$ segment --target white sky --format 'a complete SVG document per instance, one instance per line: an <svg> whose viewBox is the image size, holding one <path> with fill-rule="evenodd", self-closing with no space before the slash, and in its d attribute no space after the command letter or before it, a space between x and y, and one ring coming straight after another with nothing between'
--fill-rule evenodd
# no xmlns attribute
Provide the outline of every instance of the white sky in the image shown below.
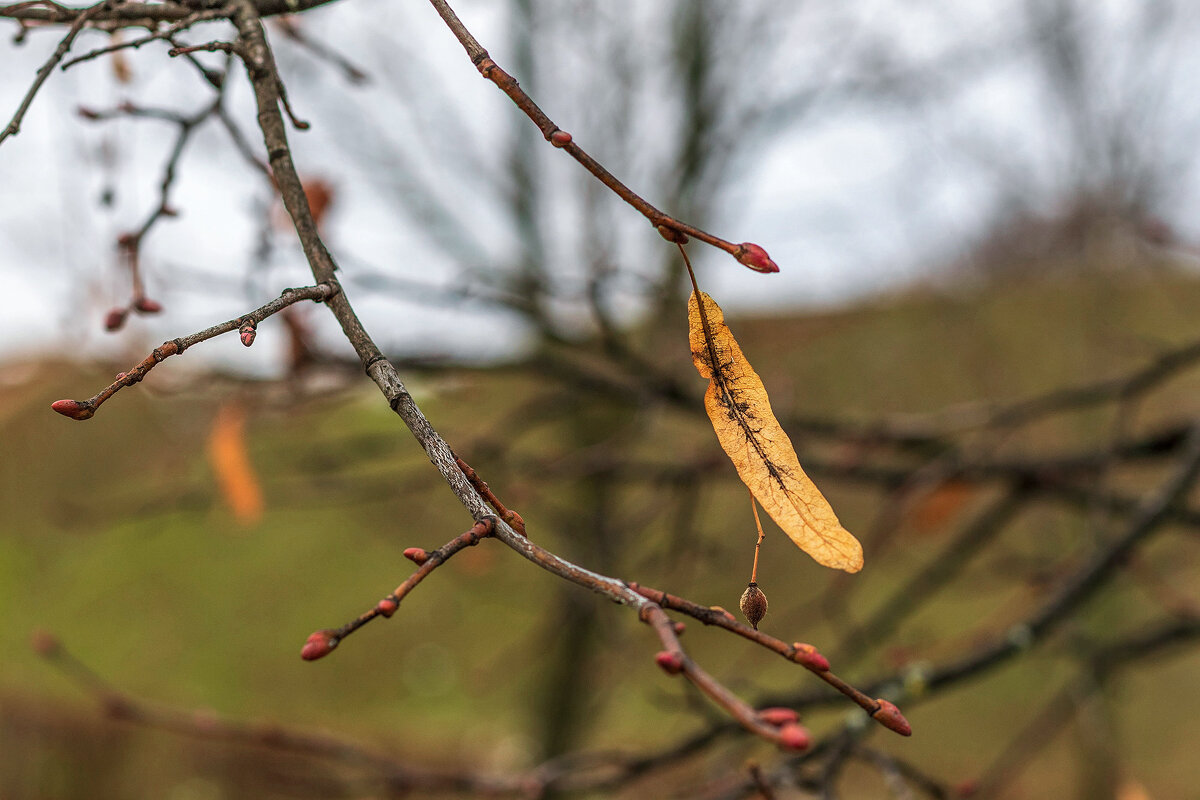
<svg viewBox="0 0 1200 800"><path fill-rule="evenodd" d="M285 252L276 256L269 274L246 279L256 233L250 211L266 198L260 178L248 171L222 131L209 124L199 130L171 197L183 215L160 223L144 246L149 293L168 307L160 317L135 319L116 336L101 331L104 312L127 297L128 286L111 244L120 232L136 226L157 201L158 181L174 129L163 122L126 119L96 125L77 118L75 107L110 108L125 98L192 111L211 94L183 62L169 60L157 42L130 56L135 82L121 87L104 59L53 74L32 107L19 136L0 144L0 273L7 298L0 312L0 357L59 349L122 355L240 314L289 286L312 282L302 262ZM730 310L838 303L920 278L932 254L951 255L988 218L990 190L979 176L987 170L964 159L962 141L976 134L1022 164L1055 163L1056 125L1024 64L1017 60L965 80L946 107L874 110L860 106L834 110L770 142L749 174L722 199L717 235L762 243L784 270L776 276L754 276L720 253L701 256L706 286ZM369 114L379 125L392 126L397 100L379 81L415 57L471 115L474 132L509 129L507 100L478 77L461 49L425 4L383 5L343 1L305 18L305 25L376 78L367 88L350 87L334 70L281 43L277 46L295 107L315 128L291 135L301 173L332 178L339 196L326 238L349 276L359 258L394 275L437 282L452 279L446 260L370 185L386 165L352 155ZM1179 121L1172 135L1191 142L1199 118L1197 13L1184 13L1162 37L1169 42L1151 63L1117 45L1143 5L1113 1L1091 5L1097 37L1109 37L1114 104L1143 69ZM1015 3L862 2L856 5L847 41L860 43L881 36L913 58L932 58L972 37L992 42ZM517 345L521 333L503 318L358 295L352 296L367 325L390 352L501 355ZM5 123L59 35L34 30L23 47L10 44L10 28L0 47L0 124ZM268 322L250 352L230 336L192 351L194 357L249 370L273 364L282 339ZM491 4L465 0L458 11L502 65L506 65L502 20ZM1167 216L1186 236L1199 234L1200 187L1194 174L1182 169ZM240 74L229 104L254 142L252 100ZM475 224L482 240L503 241L508 234L483 208ZM102 34L84 33L75 53L106 43ZM106 184L115 189L116 205L102 210L97 201ZM395 30L406 33L403 51L394 48ZM618 177L637 172L609 162ZM107 148L114 160L107 167L99 156ZM588 131L572 129L586 147ZM563 169L579 169L563 155ZM185 266L187 281L172 277ZM834 78L843 65L827 65Z"/></svg>

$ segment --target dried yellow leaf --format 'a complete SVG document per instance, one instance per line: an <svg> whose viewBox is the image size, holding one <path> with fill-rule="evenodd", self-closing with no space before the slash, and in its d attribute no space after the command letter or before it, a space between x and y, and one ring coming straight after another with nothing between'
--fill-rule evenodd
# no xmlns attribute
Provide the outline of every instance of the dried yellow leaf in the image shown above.
<svg viewBox="0 0 1200 800"><path fill-rule="evenodd" d="M695 292L689 302L690 344L694 363L701 376L710 380L705 396L705 407L720 442L742 479L756 499L794 543L822 565L854 573L863 567L862 545L839 522L831 506L801 468L792 443L773 414L764 385L743 354L726 323L720 308L707 293L699 292L700 306ZM710 335L705 334L705 321Z"/></svg>

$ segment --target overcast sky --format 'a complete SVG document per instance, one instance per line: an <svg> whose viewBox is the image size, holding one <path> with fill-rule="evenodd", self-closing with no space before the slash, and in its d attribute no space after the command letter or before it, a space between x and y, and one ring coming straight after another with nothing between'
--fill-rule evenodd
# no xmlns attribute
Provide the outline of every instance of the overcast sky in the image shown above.
<svg viewBox="0 0 1200 800"><path fill-rule="evenodd" d="M129 56L134 80L123 86L104 58L51 76L26 118L20 135L0 146L0 271L7 299L0 314L0 356L61 349L122 355L235 316L289 286L312 282L305 266L290 250L276 253L269 271L246 277L256 240L255 212L270 196L215 125L199 128L171 196L182 216L160 223L144 245L149 294L167 307L164 315L135 320L116 336L102 331L104 312L128 297L128 278L111 243L153 209L173 128L164 122L124 119L94 125L77 117L79 105L107 110L123 100L193 111L212 93L157 42ZM761 148L749 170L719 203L718 236L762 243L783 269L779 276L754 276L727 257L696 249L709 290L732 310L834 304L906 284L927 274L929 264L953 258L994 212L995 189L986 176L990 159L1000 171L1003 158L1049 176L1062 157L1063 131L1027 58L999 59L932 108L850 105L833 108L808 124L784 132ZM377 187L386 163L362 157L368 130L388 130L401 112L390 76L407 74L411 58L466 110L474 135L509 126L512 111L494 87L479 79L463 52L425 3L369 4L344 0L305 17L305 25L364 69L373 80L354 87L337 70L284 42L277 45L293 103L314 129L291 134L301 172L330 180L338 190L326 237L348 276L361 266L435 284L453 280L455 273ZM1165 44L1149 54L1121 41L1154 22L1150 9L1172 3L1089 3L1098 50L1109 54L1096 83L1114 109L1138 91L1156 96L1146 112L1170 117L1163 148L1194 140L1200 100L1195 9L1174 14L1154 35ZM846 51L860 53L877 38L916 61L1007 40L1018 3L860 2L840 21ZM392 352L499 356L520 345L521 333L504 315L464 314L461 308L433 308L360 294L353 297L368 326ZM59 35L32 30L24 47L11 44L12 27L0 41L0 117L8 118ZM1187 146L1163 214L1185 236L1196 237L1200 193ZM205 345L197 356L256 370L273 362L281 337L266 324L259 345L245 352L233 337ZM502 65L507 65L503 19L490 3L466 1L459 12ZM253 137L252 98L240 74L228 105ZM103 34L85 32L74 46L77 53L107 43ZM997 151L970 162L963 143L969 139ZM477 230L485 240L506 237L481 213ZM834 59L819 67L833 77L850 67ZM631 165L607 164L619 177L637 173ZM564 123L587 148L589 132ZM1033 176L1029 191L1053 191ZM654 187L632 186L652 197ZM111 190L111 207L98 202Z"/></svg>

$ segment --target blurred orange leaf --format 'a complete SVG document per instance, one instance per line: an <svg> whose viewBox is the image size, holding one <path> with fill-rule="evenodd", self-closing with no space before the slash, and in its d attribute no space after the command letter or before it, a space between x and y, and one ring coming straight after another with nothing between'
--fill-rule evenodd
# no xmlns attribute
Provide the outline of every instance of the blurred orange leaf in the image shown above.
<svg viewBox="0 0 1200 800"><path fill-rule="evenodd" d="M764 385L743 354L726 324L720 307L705 293L693 294L689 302L690 343L694 363L701 376L711 380L705 395L705 407L720 443L755 498L793 542L822 565L857 573L864 563L861 545L840 523L829 504L801 468L792 443L773 414Z"/></svg>
<svg viewBox="0 0 1200 800"><path fill-rule="evenodd" d="M261 517L264 509L264 501L260 484L248 454L245 435L246 411L240 402L230 402L222 407L214 420L208 441L208 455L222 496L240 524L247 525L255 524Z"/></svg>
<svg viewBox="0 0 1200 800"><path fill-rule="evenodd" d="M112 53L111 64L114 77L119 83L127 85L132 82L133 76L132 70L125 50L118 50ZM111 38L111 45L116 46L123 43L123 38L120 31L113 31Z"/></svg>
<svg viewBox="0 0 1200 800"><path fill-rule="evenodd" d="M918 500L911 510L912 525L918 532L929 533L940 529L959 514L976 493L973 485L961 480L944 480Z"/></svg>

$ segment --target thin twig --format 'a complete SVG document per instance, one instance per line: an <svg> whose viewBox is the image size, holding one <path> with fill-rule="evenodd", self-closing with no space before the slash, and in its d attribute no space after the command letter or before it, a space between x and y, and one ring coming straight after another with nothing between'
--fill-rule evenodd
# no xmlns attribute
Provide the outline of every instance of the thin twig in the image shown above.
<svg viewBox="0 0 1200 800"><path fill-rule="evenodd" d="M306 300L324 302L337 294L337 287L326 284L320 284L313 286L285 290L279 297L247 314L227 321L193 334L169 340L153 350L149 356L128 371L119 374L114 382L89 399L81 401L66 399L55 402L52 407L56 412L77 420L90 419L102 404L120 389L138 383L159 363L171 356L180 354L193 345L234 330L241 330L246 333L254 330L258 323L292 304Z"/></svg>
<svg viewBox="0 0 1200 800"><path fill-rule="evenodd" d="M725 251L750 268L764 272L774 272L779 270L761 248L751 243L734 244L674 218L654 206L634 192L573 141L572 136L554 123L519 85L515 79L498 65L468 30L445 0L430 0L432 5L462 46L481 75L492 82L512 100L515 105L531 119L548 142L564 150L625 202L643 215L669 241L680 244L692 237Z"/></svg>
<svg viewBox="0 0 1200 800"><path fill-rule="evenodd" d="M111 0L105 0L94 6L81 10L75 15L68 31L50 57L38 70L33 82L7 127L0 134L0 143L10 137L18 134L24 117L35 97L50 74L70 49L76 37L91 18L95 17L119 4ZM64 9L56 4L49 10L56 18L50 21L59 21L58 17ZM1 16L4 10L0 9Z"/></svg>

